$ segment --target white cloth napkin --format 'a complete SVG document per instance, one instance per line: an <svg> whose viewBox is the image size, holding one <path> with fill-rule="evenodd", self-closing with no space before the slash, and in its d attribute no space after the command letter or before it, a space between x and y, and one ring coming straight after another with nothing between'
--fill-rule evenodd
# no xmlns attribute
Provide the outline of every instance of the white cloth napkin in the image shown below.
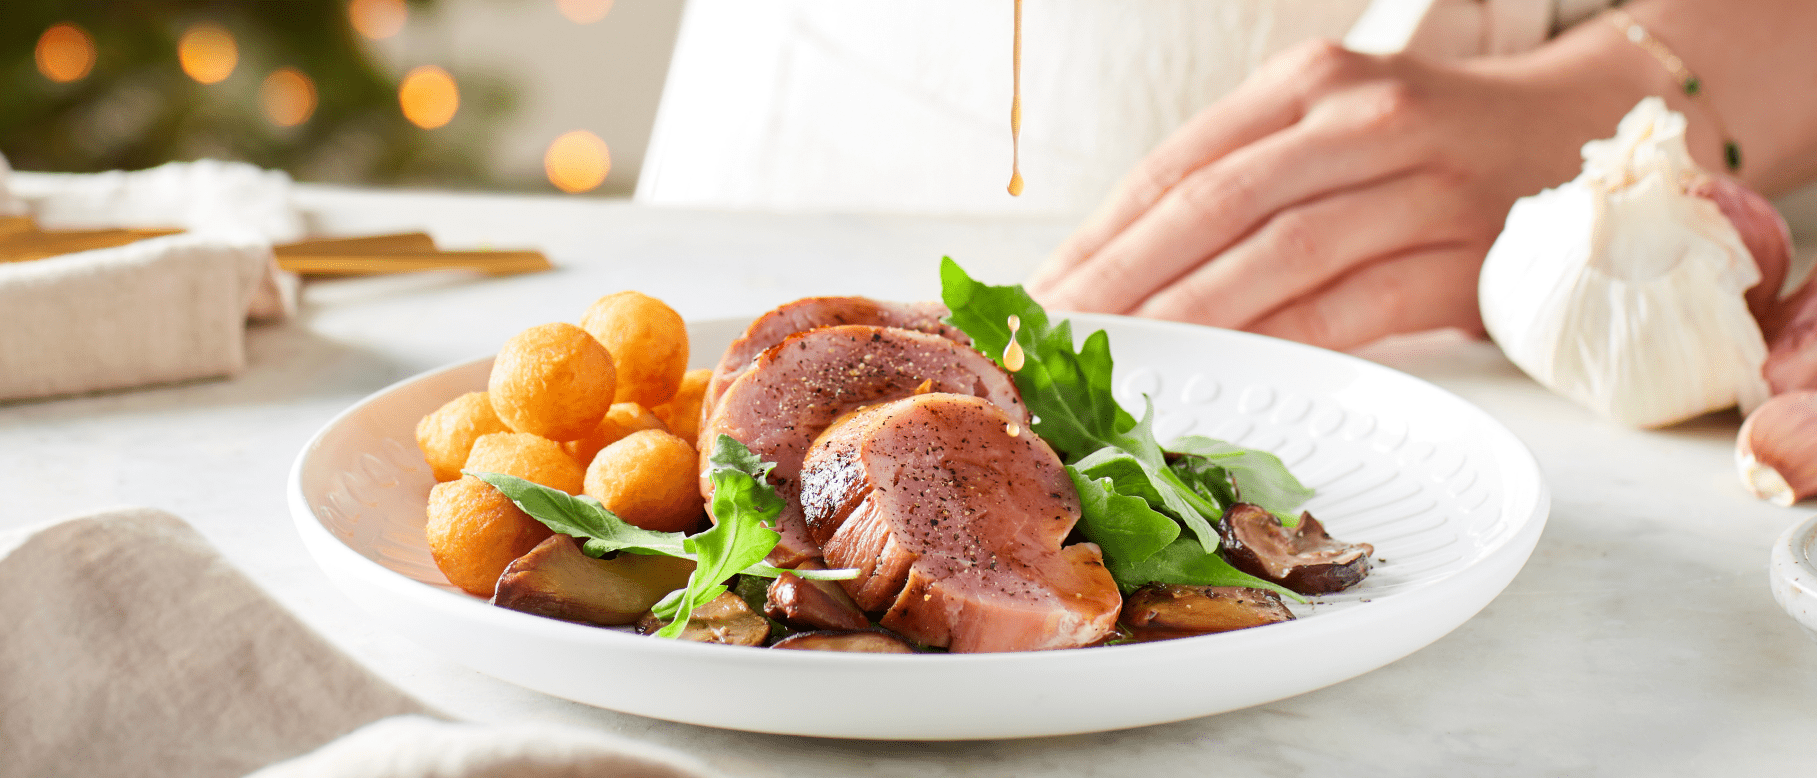
<svg viewBox="0 0 1817 778"><path fill-rule="evenodd" d="M456 778L594 776L689 778L708 774L689 759L607 734L571 727L539 725L492 727L434 720L426 707L363 668L308 629L226 562L199 534L175 516L151 509L121 509L0 535L0 755L0 774L13 778L44 776L213 776L393 778Z"/></svg>
<svg viewBox="0 0 1817 778"><path fill-rule="evenodd" d="M190 162L176 162L138 171L113 171L90 174L46 173L13 173L12 194L24 202L43 227L58 229L121 227L158 228L175 227L204 232L225 227L254 232L273 242L296 241L304 236L304 221L292 204L290 176L280 171L267 170L245 163L206 159Z"/></svg>
<svg viewBox="0 0 1817 778"><path fill-rule="evenodd" d="M303 222L291 204L289 177L244 164L209 160L170 164L142 171L93 174L10 173L0 159L0 213L29 213L44 229L82 229L112 227L181 228L187 233L27 262L0 263L0 400L49 396L233 375L245 367L244 322L285 318L297 310L297 277L276 267L270 244L300 237Z"/></svg>

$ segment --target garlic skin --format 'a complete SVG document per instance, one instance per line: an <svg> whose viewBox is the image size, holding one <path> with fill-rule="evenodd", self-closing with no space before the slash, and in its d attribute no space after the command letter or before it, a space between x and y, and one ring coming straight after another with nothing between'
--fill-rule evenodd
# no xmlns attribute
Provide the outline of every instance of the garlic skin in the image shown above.
<svg viewBox="0 0 1817 778"><path fill-rule="evenodd" d="M1776 396L1750 414L1739 430L1736 449L1736 464L1743 483L1755 496L1787 508L1799 500L1817 494L1817 391L1799 391Z"/></svg>
<svg viewBox="0 0 1817 778"><path fill-rule="evenodd" d="M1486 330L1514 363L1540 383L1616 422L1635 427L1663 426L1739 403L1746 412L1770 396L1761 372L1768 348L1743 296L1763 278L1742 239L1715 202L1692 193L1709 179L1692 161L1684 142L1685 120L1654 96L1642 100L1620 123L1615 138L1585 143L1583 172L1573 181L1517 202L1484 263L1479 280L1479 301Z"/></svg>

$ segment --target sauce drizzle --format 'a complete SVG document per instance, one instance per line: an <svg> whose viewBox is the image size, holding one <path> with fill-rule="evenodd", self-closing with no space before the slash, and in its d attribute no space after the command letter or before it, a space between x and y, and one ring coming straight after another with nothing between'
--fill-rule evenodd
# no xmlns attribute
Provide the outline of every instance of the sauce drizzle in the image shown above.
<svg viewBox="0 0 1817 778"><path fill-rule="evenodd" d="M1007 188L1009 194L1020 197L1024 188L1024 181L1019 169L1019 138L1021 119L1020 79L1022 40L1022 0L1014 0L1013 75L1013 92L1010 122L1012 133L1012 175Z"/></svg>
<svg viewBox="0 0 1817 778"><path fill-rule="evenodd" d="M1010 341L1005 350L1001 361L1005 369L1012 373L1019 371L1025 365L1025 353L1016 338L1020 325L1019 316L1011 314L1008 318Z"/></svg>

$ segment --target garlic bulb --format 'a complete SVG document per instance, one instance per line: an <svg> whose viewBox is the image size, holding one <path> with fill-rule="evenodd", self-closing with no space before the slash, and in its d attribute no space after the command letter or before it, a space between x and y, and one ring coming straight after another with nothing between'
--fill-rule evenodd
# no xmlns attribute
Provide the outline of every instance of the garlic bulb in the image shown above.
<svg viewBox="0 0 1817 778"><path fill-rule="evenodd" d="M1748 411L1769 397L1761 372L1767 345L1743 297L1762 277L1736 229L1713 201L1693 194L1708 178L1691 160L1684 142L1685 120L1654 96L1643 100L1620 122L1615 138L1585 143L1583 172L1573 181L1517 202L1483 265L1478 298L1486 329L1513 362L1539 382L1613 420L1632 426L1659 427L1737 403Z"/></svg>

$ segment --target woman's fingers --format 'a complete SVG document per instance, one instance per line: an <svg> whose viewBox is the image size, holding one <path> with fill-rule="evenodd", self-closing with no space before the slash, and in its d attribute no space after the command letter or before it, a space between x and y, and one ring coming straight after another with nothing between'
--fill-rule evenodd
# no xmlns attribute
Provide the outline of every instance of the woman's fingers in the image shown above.
<svg viewBox="0 0 1817 778"><path fill-rule="evenodd" d="M1476 295L1476 281L1487 246L1475 244L1454 244L1419 249L1397 257L1365 265L1315 293L1292 302L1246 327L1254 332L1339 350L1357 347L1389 335L1455 326L1475 334L1483 330Z"/></svg>
<svg viewBox="0 0 1817 778"><path fill-rule="evenodd" d="M1077 310L1125 313L1208 258L1215 256L1286 207L1410 169L1420 163L1425 131L1409 119L1407 90L1392 83L1353 90L1343 98L1319 105L1299 123L1251 143L1190 174L1094 254L1035 292L1047 304Z"/></svg>
<svg viewBox="0 0 1817 778"><path fill-rule="evenodd" d="M1048 292L1075 267L1089 259L1190 174L1244 146L1297 123L1322 95L1375 69L1375 59L1345 50L1332 41L1317 41L1306 43L1273 59L1225 97L1201 111L1164 140L1121 180L1103 204L1063 243L1028 283L1029 290L1038 295Z"/></svg>
<svg viewBox="0 0 1817 778"><path fill-rule="evenodd" d="M1444 176L1418 171L1342 191L1280 212L1235 245L1149 297L1135 311L1135 315L1239 329L1296 297L1312 292L1371 260L1402 254L1410 247L1466 239L1480 231L1458 187Z"/></svg>

